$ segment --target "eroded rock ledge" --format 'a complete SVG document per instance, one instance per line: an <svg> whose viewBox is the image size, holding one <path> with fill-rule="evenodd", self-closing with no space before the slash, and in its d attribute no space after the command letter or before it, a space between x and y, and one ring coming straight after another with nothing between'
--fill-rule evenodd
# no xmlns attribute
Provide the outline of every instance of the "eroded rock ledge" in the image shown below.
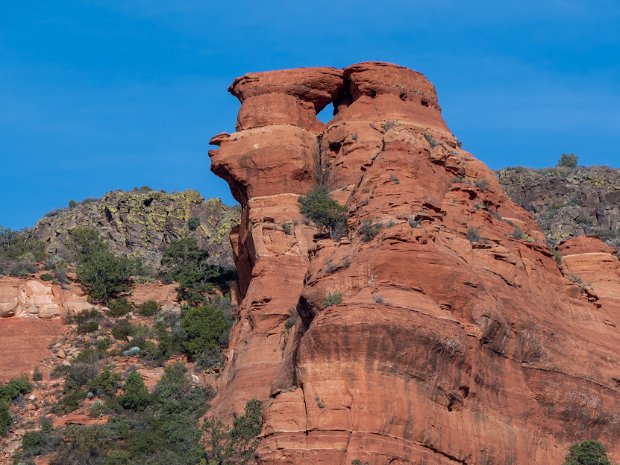
<svg viewBox="0 0 620 465"><path fill-rule="evenodd" d="M261 464L349 464L356 459L372 464L560 464L571 442L593 438L601 440L615 458L620 456L620 337L617 305L603 295L609 284L600 284L600 297L564 275L568 270L588 272L566 253L564 269L559 268L532 216L509 200L490 169L462 149L443 121L434 87L422 74L387 63L360 63L344 69L312 68L249 74L234 81L230 91L242 101L236 132L212 138L219 150L210 151L213 172L226 179L243 210L241 224L231 235L241 290L240 320L233 331L229 358L212 411L224 419L241 412L246 401L254 397L267 401L258 459ZM322 181L334 198L348 206L348 238L338 241L323 238L299 213L298 198ZM324 126L315 115L331 101L335 117ZM341 304L327 306L323 298L329 293L342 295ZM602 259L617 271L617 257L605 250ZM361 232L367 222L378 225L370 236Z"/></svg>

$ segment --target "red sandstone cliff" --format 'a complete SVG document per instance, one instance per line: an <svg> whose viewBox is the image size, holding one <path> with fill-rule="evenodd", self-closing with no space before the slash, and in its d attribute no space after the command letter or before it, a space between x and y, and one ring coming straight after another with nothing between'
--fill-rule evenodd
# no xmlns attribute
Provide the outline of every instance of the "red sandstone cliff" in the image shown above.
<svg viewBox="0 0 620 465"><path fill-rule="evenodd" d="M434 87L423 75L402 67L381 63L361 63L344 69L312 68L249 74L234 81L230 90L242 102L235 134L218 134L212 142L221 148L210 153L213 172L226 179L243 209L241 226L231 234L242 294L239 324L233 330L229 360L214 405L215 414L226 418L241 411L246 401L254 397L267 401L258 459L261 464L350 464L356 458L371 465L436 464L507 465L560 464L571 442L593 438L602 441L616 460L620 457L620 313L616 295L618 260L607 250L593 252L616 276L616 282L593 279L592 290L564 276L531 216L508 199L490 169L463 150L442 119ZM348 207L348 240L325 239L299 213L298 198L315 187L321 174L335 199ZM565 246L565 269L576 275L593 271ZM332 101L337 114L326 126L317 121L315 114ZM359 231L366 220L381 226L377 235L368 242ZM341 292L343 303L327 307L322 300L330 292ZM291 313L297 311L301 318L291 327Z"/></svg>

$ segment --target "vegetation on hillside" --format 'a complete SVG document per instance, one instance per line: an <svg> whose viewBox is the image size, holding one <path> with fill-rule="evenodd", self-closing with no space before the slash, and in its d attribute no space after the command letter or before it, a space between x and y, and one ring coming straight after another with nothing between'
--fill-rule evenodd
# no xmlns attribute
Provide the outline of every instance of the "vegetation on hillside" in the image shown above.
<svg viewBox="0 0 620 465"><path fill-rule="evenodd" d="M70 425L65 428L54 429L49 421L44 421L40 429L26 434L21 448L16 455L14 463L27 465L32 464L35 457L42 454L51 454L50 465L175 465L240 464L247 463L254 453L262 422L262 403L255 401L248 402L245 414L235 419L233 427L229 430L218 423L207 422L201 427L200 419L208 409L208 402L214 395L213 390L192 384L184 364L177 363L167 366L162 377L151 393L147 390L138 372L132 371L127 375L119 394L108 396L103 409L111 416L105 424L88 426ZM206 431L210 446L206 450L201 443L201 438Z"/></svg>
<svg viewBox="0 0 620 465"><path fill-rule="evenodd" d="M18 378L15 378L6 383L0 383L0 436L5 436L8 432L13 422L9 409L11 404L22 396L31 392L32 390L32 386L29 380L25 377Z"/></svg>
<svg viewBox="0 0 620 465"><path fill-rule="evenodd" d="M225 286L225 282L234 278L234 272L212 264L209 258L209 253L200 247L194 238L190 237L170 242L168 247L164 250L162 259L163 275L168 282L178 282L177 290L179 298L191 306L199 306L209 302L209 294L216 285Z"/></svg>
<svg viewBox="0 0 620 465"><path fill-rule="evenodd" d="M44 244L40 241L32 237L29 231L16 231L0 226L0 275L9 275L21 277L28 276L37 271L37 267L36 263L45 260L45 255Z"/></svg>
<svg viewBox="0 0 620 465"><path fill-rule="evenodd" d="M141 263L136 259L132 259L125 256L116 256L109 250L109 246L101 237L97 231L91 228L82 227L71 230L68 248L77 264L76 272L78 280L88 291L90 300L95 303L105 303L129 290L132 276L141 272Z"/></svg>

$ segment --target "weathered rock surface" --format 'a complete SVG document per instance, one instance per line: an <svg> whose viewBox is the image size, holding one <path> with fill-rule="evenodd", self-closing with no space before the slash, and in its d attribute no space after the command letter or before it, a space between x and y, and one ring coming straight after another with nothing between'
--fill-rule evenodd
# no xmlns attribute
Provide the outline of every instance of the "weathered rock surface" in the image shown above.
<svg viewBox="0 0 620 465"><path fill-rule="evenodd" d="M607 323L612 324L620 323L620 262L617 258L617 250L612 248L596 237L578 237L561 242L558 248L562 256L562 264L567 275L572 277L588 291L597 305L603 307L614 318Z"/></svg>
<svg viewBox="0 0 620 465"><path fill-rule="evenodd" d="M47 281L43 281L38 278L19 278L2 276L0 280L0 317L36 317L45 319L75 315L84 310L99 306L89 303L87 294L79 284L71 282L62 287ZM151 284L134 284L128 297L130 301L137 305L149 300L155 300L163 309L178 310L179 306L175 283L169 284L153 283Z"/></svg>
<svg viewBox="0 0 620 465"><path fill-rule="evenodd" d="M25 316L44 318L50 318L78 313L94 306L88 302L86 293L75 283L70 283L64 288L52 283L35 278L0 277L0 317Z"/></svg>
<svg viewBox="0 0 620 465"><path fill-rule="evenodd" d="M507 168L497 172L498 179L512 200L533 214L551 241L556 242L579 235L595 235L616 248L620 248L620 170L607 167L595 167L533 169L521 168Z"/></svg>
<svg viewBox="0 0 620 465"><path fill-rule="evenodd" d="M363 63L325 74L324 68L258 73L236 80L231 91L244 102L261 95L260 129L241 122L237 132L212 139L220 148L210 153L213 171L227 180L243 208L241 225L231 235L240 281L240 318L232 333L229 357L213 407L214 414L226 419L242 412L246 400L256 398L267 401L258 458L260 464L349 464L358 459L371 465L560 464L572 442L593 438L604 442L613 457L620 457L620 336L618 314L600 298L564 276L532 216L509 200L490 169L464 151L443 121L434 88L421 74L387 63ZM297 200L322 178L335 198L348 207L348 237L336 242L327 238L301 217ZM331 97L337 114L323 129L299 109L312 104L318 110L328 102ZM605 266L617 270L617 258L603 250ZM578 273L578 261L564 250L566 266ZM252 92L237 89L248 80ZM325 299L330 293L337 303L329 306ZM316 141L314 158L310 156L312 137Z"/></svg>
<svg viewBox="0 0 620 465"><path fill-rule="evenodd" d="M219 198L206 200L197 192L190 190L177 193L168 193L150 190L126 191L113 191L98 199L84 201L75 206L50 213L38 221L34 229L34 235L45 243L48 252L54 254L63 252L68 231L76 227L85 226L97 229L110 244L114 253L141 257L147 266L157 269L160 265L163 250L170 241L191 235L196 238L200 245L210 251L213 263L228 267L233 265L228 239L231 228L238 223L240 213L238 208L225 206ZM198 218L199 224L195 230L191 231L188 224L190 218Z"/></svg>

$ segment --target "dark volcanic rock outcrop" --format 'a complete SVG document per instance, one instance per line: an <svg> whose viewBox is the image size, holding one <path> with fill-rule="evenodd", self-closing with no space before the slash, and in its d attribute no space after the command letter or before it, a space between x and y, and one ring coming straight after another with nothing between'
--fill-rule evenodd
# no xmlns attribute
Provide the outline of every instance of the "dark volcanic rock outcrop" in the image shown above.
<svg viewBox="0 0 620 465"><path fill-rule="evenodd" d="M102 198L85 201L75 206L50 213L38 221L34 229L34 235L45 243L48 253L62 253L68 232L75 227L85 226L96 228L110 244L114 253L141 257L146 265L158 269L163 250L173 240L190 235L196 238L200 245L208 249L214 263L228 267L233 265L228 238L231 228L239 223L240 212L238 207L229 207L223 204L219 198L206 200L197 192L190 190L177 193L168 193L150 190L137 190L135 191L115 191L105 194ZM198 218L194 231L190 231L189 222L190 218Z"/></svg>
<svg viewBox="0 0 620 465"><path fill-rule="evenodd" d="M367 464L492 465L560 464L572 442L592 438L601 440L616 457L620 455L620 316L617 309L563 274L533 217L507 197L491 170L463 150L442 119L435 90L423 75L399 66L382 63L361 63L342 70L317 68L251 74L235 81L231 89L242 101L238 132L213 138L219 149L210 152L213 171L227 180L243 208L241 225L231 234L241 287L240 317L231 337L230 354L213 408L215 414L228 419L241 412L247 400L257 398L266 401L258 461L262 464L351 464L355 459ZM333 197L348 207L348 237L336 241L327 238L301 216L297 199L322 180ZM325 126L311 116L332 99L337 115ZM617 270L617 258L605 250L601 259ZM575 273L584 272L566 251L566 263Z"/></svg>
<svg viewBox="0 0 620 465"><path fill-rule="evenodd" d="M496 172L500 183L512 200L533 214L550 240L554 242L580 235L595 235L616 248L620 248L620 170L607 167L596 167L530 169L524 168L507 168Z"/></svg>

